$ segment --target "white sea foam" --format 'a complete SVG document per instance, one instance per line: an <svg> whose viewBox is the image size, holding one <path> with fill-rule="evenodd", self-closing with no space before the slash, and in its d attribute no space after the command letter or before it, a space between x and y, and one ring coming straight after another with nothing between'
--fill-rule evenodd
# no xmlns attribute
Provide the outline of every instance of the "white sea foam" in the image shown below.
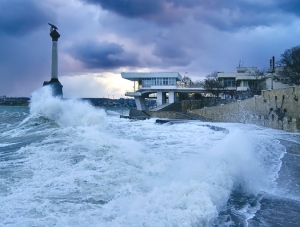
<svg viewBox="0 0 300 227"><path fill-rule="evenodd" d="M257 128L250 126L211 123L211 125L224 127L228 131L217 131L207 127L207 123L196 122L170 125L156 125L154 119L131 122L116 115L106 116L103 111L76 100L64 100L53 98L42 89L33 94L30 105L31 119L41 116L51 119L60 124L55 130L47 131L49 135L40 142L30 144L17 151L23 157L19 175L25 175L10 186L10 193L1 198L0 220L8 226L155 226L209 226L226 204L233 189L241 184L250 193L258 193L272 187L280 161L280 156L283 152L281 146L272 146L276 140L268 139L262 132L257 136ZM272 156L267 154L273 148ZM245 213L250 211L245 209Z"/></svg>
<svg viewBox="0 0 300 227"><path fill-rule="evenodd" d="M18 143L0 143L0 147L5 147L10 146Z"/></svg>
<svg viewBox="0 0 300 227"><path fill-rule="evenodd" d="M72 99L62 100L58 97L52 97L50 88L46 86L47 87L43 87L32 94L30 105L30 112L33 117L42 116L54 120L58 123L63 126L96 126L105 125L105 112L102 110L93 108L89 103L77 100Z"/></svg>

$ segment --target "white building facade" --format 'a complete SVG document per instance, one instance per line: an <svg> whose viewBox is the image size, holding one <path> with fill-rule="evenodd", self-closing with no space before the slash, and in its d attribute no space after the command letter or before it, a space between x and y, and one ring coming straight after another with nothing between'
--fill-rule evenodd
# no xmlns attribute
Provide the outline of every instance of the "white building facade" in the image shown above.
<svg viewBox="0 0 300 227"><path fill-rule="evenodd" d="M278 75L279 68L277 68L273 71L268 72L265 74L261 76L257 74L258 70L257 67L237 67L235 72L218 72L218 78L229 91L245 91L250 90L249 83L249 82L260 79L264 79L265 81L265 89L268 90L276 89L285 88L290 86L287 80L285 79L281 79Z"/></svg>
<svg viewBox="0 0 300 227"><path fill-rule="evenodd" d="M281 67L277 67L272 71L268 72L265 77L266 77L266 84L267 90L279 89L286 88L294 85L292 84L291 84L289 79L287 78L282 78L279 74Z"/></svg>
<svg viewBox="0 0 300 227"><path fill-rule="evenodd" d="M256 79L261 79L254 76L253 75L258 71L256 67L237 67L235 72L218 72L218 78L227 89L227 90L236 91L245 91L249 90L249 81L258 80Z"/></svg>
<svg viewBox="0 0 300 227"><path fill-rule="evenodd" d="M149 97L150 94L156 93L156 98L157 106L163 105L167 103L171 104L176 101L176 95L175 93L177 89L177 82L182 80L181 75L177 72L149 72L145 73L131 72L122 72L121 74L122 78L133 81L134 83L134 90L127 93L124 95L134 97L138 110L146 110L145 99Z"/></svg>

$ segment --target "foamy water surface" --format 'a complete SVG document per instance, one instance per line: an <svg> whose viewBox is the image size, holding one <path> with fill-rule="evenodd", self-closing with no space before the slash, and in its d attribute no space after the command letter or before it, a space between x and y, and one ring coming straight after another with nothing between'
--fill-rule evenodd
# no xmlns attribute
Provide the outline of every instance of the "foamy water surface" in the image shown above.
<svg viewBox="0 0 300 227"><path fill-rule="evenodd" d="M273 131L252 125L198 122L199 121L176 124L155 124L155 119L140 121L132 121L120 118L118 113L93 107L87 103L76 100L62 100L51 97L46 88L33 93L29 109L15 110L10 108L0 111L1 117L7 121L1 123L0 136L0 224L7 226L159 226L227 226L234 225L234 220L228 216L228 202L235 190L240 190L257 202L246 202L240 206L232 206L231 210L246 220L252 218L260 207L259 200L264 193L276 194L276 181L281 165L281 159L285 153L285 147L272 135Z"/></svg>

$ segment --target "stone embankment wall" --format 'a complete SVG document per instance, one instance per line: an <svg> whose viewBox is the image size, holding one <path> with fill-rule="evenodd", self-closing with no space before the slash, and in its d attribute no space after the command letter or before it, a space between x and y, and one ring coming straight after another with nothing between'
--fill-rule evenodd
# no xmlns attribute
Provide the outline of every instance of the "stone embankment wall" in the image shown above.
<svg viewBox="0 0 300 227"><path fill-rule="evenodd" d="M170 111L144 111L148 116L157 118L161 118L178 119L191 119L191 116L184 114L180 112Z"/></svg>
<svg viewBox="0 0 300 227"><path fill-rule="evenodd" d="M263 91L261 96L256 96L250 99L245 100L213 107L205 107L201 109L188 110L186 112L208 118L214 121L225 122L229 122L248 123L255 124L276 129L279 129L291 132L300 132L300 86L296 87L291 87L282 89Z"/></svg>
<svg viewBox="0 0 300 227"><path fill-rule="evenodd" d="M182 108L182 112L186 113L190 110L199 109L204 107L205 106L206 106L202 100L183 100L181 103Z"/></svg>
<svg viewBox="0 0 300 227"><path fill-rule="evenodd" d="M183 100L181 103L181 108L182 112L186 113L190 110L199 109L201 108L215 106L215 104L219 105L222 104L226 104L231 103L236 101L237 100L225 99L220 99L214 100L216 99L212 98L205 97L205 98L198 100Z"/></svg>

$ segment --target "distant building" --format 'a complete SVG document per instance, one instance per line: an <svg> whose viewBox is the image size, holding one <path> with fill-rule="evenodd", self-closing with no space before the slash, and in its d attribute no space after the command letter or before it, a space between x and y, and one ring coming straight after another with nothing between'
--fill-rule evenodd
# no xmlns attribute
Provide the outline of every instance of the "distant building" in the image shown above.
<svg viewBox="0 0 300 227"><path fill-rule="evenodd" d="M121 72L122 78L123 78L134 82L133 87L133 91L126 92L126 96L134 97L136 105L138 110L147 110L146 102L145 98L151 98L151 95L155 95L152 97L156 97L156 102L158 106L168 103L174 103L176 100L176 91L178 91L177 82L182 80L181 75L177 72L149 72L145 73L133 72Z"/></svg>
<svg viewBox="0 0 300 227"><path fill-rule="evenodd" d="M159 107L165 107L176 102L180 102L180 100L192 99L199 95L207 97L211 94L211 90L205 88L200 84L193 84L192 81L186 80L177 72L149 72L145 73L141 72L122 72L121 74L122 78L129 80L133 82L133 90L125 92L125 96L133 97L138 110L147 110L150 105L147 105L147 100L152 99L156 99L156 105ZM218 90L221 94L221 98L225 99L226 98L244 99L253 96L253 90L250 90L250 82L263 79L267 89L279 88L283 87L287 87L289 86L276 79L276 74L275 70L264 75L259 75L257 67L239 67L236 68L236 72L218 72L217 76L225 87ZM259 88L255 90L259 90Z"/></svg>
<svg viewBox="0 0 300 227"><path fill-rule="evenodd" d="M256 79L261 79L254 76L252 75L257 71L258 71L257 67L237 67L235 72L218 72L218 78L227 89L227 90L236 91L246 91L250 89L249 86L249 81L258 80Z"/></svg>
<svg viewBox="0 0 300 227"><path fill-rule="evenodd" d="M282 68L279 64L279 66L275 66L275 57L273 56L270 60L270 67L268 71L265 76L266 80L266 86L268 90L279 89L288 87L293 85L289 79L290 78L282 77L280 74L280 70L281 72Z"/></svg>
<svg viewBox="0 0 300 227"><path fill-rule="evenodd" d="M288 87L293 86L293 85L288 78L281 77L279 73L282 68L281 66L277 66L279 67L274 67L274 70L270 70L270 71L266 73L265 78L266 76L266 84L267 90L279 89Z"/></svg>
<svg viewBox="0 0 300 227"><path fill-rule="evenodd" d="M228 91L246 91L250 90L249 83L250 81L254 81L260 79L264 79L265 81L265 89L268 90L276 89L285 88L290 86L289 81L285 78L281 78L278 73L280 71L280 67L273 68L273 70L269 70L265 75L261 76L254 75L256 74L254 73L258 71L257 67L237 67L235 72L218 72L218 79L221 81Z"/></svg>

